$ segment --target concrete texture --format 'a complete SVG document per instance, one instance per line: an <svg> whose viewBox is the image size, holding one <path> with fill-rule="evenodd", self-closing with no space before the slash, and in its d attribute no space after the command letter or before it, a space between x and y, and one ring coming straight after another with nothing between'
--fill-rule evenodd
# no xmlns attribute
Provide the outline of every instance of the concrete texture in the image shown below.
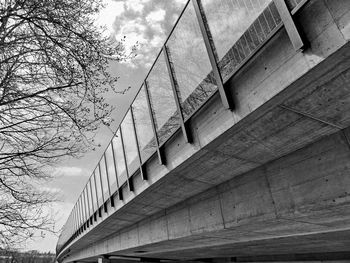
<svg viewBox="0 0 350 263"><path fill-rule="evenodd" d="M349 146L350 106L350 89L349 0L312 0L296 16L311 46L303 53L294 51L285 30L280 30L268 44L236 75L229 80L236 107L233 112L223 109L218 96L214 96L191 120L190 125L194 140L194 144L186 144L180 132L165 144L164 151L167 161L167 166L159 166L157 158L150 159L145 168L149 177L149 181L143 181L137 173L132 179L136 188L134 193L123 187L124 201L117 200L114 209L108 203L108 211L69 245L59 256L65 263L80 260L97 261L97 255L107 255L187 260L199 258L256 256L295 253L315 253L348 251L350 246L349 204L350 182L349 178L350 156Z"/></svg>
<svg viewBox="0 0 350 263"><path fill-rule="evenodd" d="M283 254L288 254L292 250L294 254L348 251L350 243L350 197L349 193L350 185L349 173L350 169L350 146L345 136L350 131L340 131L303 148L208 190L142 221L134 227L100 243L92 245L90 250L85 250L83 255L94 258L95 253L124 256L167 259L187 259L232 256L238 257Z"/></svg>

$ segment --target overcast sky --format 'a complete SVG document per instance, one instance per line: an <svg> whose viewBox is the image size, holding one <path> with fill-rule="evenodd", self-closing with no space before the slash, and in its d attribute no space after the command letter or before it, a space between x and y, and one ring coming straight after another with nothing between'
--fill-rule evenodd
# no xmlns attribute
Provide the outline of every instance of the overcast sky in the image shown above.
<svg viewBox="0 0 350 263"><path fill-rule="evenodd" d="M126 35L126 46L129 50L137 41L138 45L137 57L130 61L123 63L111 65L112 69L120 78L118 85L118 90L123 90L130 86L131 88L126 95L116 95L110 96L109 101L114 104L117 108L112 117L116 120L111 130L115 130L122 117L125 113L132 99L135 95L148 71L187 0L104 0L106 4L106 8L101 12L98 18L98 23L107 27L107 33L119 40ZM76 200L92 171L96 165L113 134L108 128L102 127L96 139L97 143L101 143L101 147L94 152L87 153L83 158L76 160L68 160L56 167L53 172L56 178L52 182L46 183L45 188L59 195L62 201L52 204L51 208L55 215L57 223L57 229L60 229L65 222ZM43 235L43 238L37 238L33 241L28 242L25 249L29 250L33 249L45 252L55 250L57 240L57 236L49 233L38 233L38 235Z"/></svg>

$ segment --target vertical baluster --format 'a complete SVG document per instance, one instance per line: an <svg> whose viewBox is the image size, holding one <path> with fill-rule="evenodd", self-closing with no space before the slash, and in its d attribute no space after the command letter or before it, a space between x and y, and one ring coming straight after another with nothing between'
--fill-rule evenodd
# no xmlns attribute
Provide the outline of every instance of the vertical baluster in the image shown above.
<svg viewBox="0 0 350 263"><path fill-rule="evenodd" d="M89 183L90 185L90 181L89 179L86 185L86 193L88 208L89 212L89 216L90 224L93 224L93 218L92 211L90 203L90 200L89 200L91 196L89 193L90 191Z"/></svg>
<svg viewBox="0 0 350 263"><path fill-rule="evenodd" d="M170 59L170 54L168 49L165 44L163 47L163 51L168 71L172 89L177 108L178 111L180 124L184 138L187 143L191 143L192 141L192 137L188 126L185 122L183 114L181 105L180 103L178 91L177 92L178 86L177 81L174 69L173 68L172 63Z"/></svg>
<svg viewBox="0 0 350 263"><path fill-rule="evenodd" d="M288 9L287 4L286 6L285 0L274 0L274 2L282 20L288 35L295 50L302 50L305 48L305 44L299 31L299 30L296 25L291 14Z"/></svg>
<svg viewBox="0 0 350 263"><path fill-rule="evenodd" d="M95 207L93 195L92 184L91 178L90 176L89 183L90 194L91 200L91 206L93 215L93 219L96 221Z"/></svg>
<svg viewBox="0 0 350 263"><path fill-rule="evenodd" d="M104 152L104 160L106 173L107 179L108 191L111 204L112 207L114 207L114 201L113 197L111 193L111 189L110 185L109 176L108 165L107 163L106 152Z"/></svg>
<svg viewBox="0 0 350 263"><path fill-rule="evenodd" d="M99 203L98 192L97 187L97 183L96 179L97 181L95 170L93 174L94 178L95 186L96 200L97 208L99 216L100 217L102 216L100 207Z"/></svg>
<svg viewBox="0 0 350 263"><path fill-rule="evenodd" d="M123 197L122 192L120 188L118 176L117 167L117 162L114 150L114 145L113 140L111 141L112 153L114 166L116 178L117 187L118 195L119 200L123 200Z"/></svg>
<svg viewBox="0 0 350 263"><path fill-rule="evenodd" d="M133 130L136 142L138 158L139 160L139 167L142 179L145 180L147 180L147 175L144 169L144 167L142 163L141 156L140 148L139 143L138 136L136 131L136 127L134 114L132 104L130 107L130 111L132 122Z"/></svg>
<svg viewBox="0 0 350 263"><path fill-rule="evenodd" d="M130 191L134 191L133 183L132 182L129 177L128 165L127 162L125 148L123 137L123 133L121 128L121 126L119 130L120 134L121 138L120 137L122 146L124 160L126 169L124 170L126 170L127 180L128 187Z"/></svg>
<svg viewBox="0 0 350 263"><path fill-rule="evenodd" d="M102 202L104 207L104 211L107 212L106 200L104 198L103 184L102 179L102 175L101 171L100 162L98 163L99 177L101 189Z"/></svg>
<svg viewBox="0 0 350 263"><path fill-rule="evenodd" d="M89 227L89 209L87 205L86 190L86 185L82 193L83 197L83 204L85 208L86 220L87 227Z"/></svg>
<svg viewBox="0 0 350 263"><path fill-rule="evenodd" d="M223 84L222 77L218 65L218 61L215 51L214 53L215 48L213 43L211 43L210 30L206 23L205 15L203 9L201 5L201 0L192 0L197 18L199 23L201 32L203 37L206 48L207 53L212 67L213 71L217 84L221 99L224 108L228 109L233 110L234 106L232 97L230 93Z"/></svg>
<svg viewBox="0 0 350 263"><path fill-rule="evenodd" d="M158 138L157 131L154 118L153 111L150 99L149 90L148 85L146 79L144 82L146 96L149 112L152 124L152 128L154 133L155 143L156 143L157 151L159 162L162 166L163 165L166 163L165 160L164 155L161 148L160 147Z"/></svg>

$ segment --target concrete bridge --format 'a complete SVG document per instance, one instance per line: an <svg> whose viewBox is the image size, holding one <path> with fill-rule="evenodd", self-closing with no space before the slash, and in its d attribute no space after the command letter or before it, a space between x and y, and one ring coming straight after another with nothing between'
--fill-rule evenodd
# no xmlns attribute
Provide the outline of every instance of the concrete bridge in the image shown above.
<svg viewBox="0 0 350 263"><path fill-rule="evenodd" d="M186 262L313 261L346 260L350 257L350 0L222 0L218 1L190 0L146 78L128 112L77 201L60 236L57 246L58 262L160 262L171 261Z"/></svg>

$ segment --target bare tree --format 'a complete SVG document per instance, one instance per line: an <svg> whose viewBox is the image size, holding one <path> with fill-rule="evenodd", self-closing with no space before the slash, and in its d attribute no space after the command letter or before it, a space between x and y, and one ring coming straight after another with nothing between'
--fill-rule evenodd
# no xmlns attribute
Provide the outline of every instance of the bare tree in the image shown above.
<svg viewBox="0 0 350 263"><path fill-rule="evenodd" d="M55 262L55 255L51 253L41 253L35 250L33 250L25 252L21 252L11 249L13 250L8 250L4 251L0 250L0 258L1 256L0 262L3 263L51 263Z"/></svg>
<svg viewBox="0 0 350 263"><path fill-rule="evenodd" d="M111 89L117 92L114 88L117 78L108 71L110 60L119 61L127 58L123 46L123 41L114 41L105 36L102 29L94 25L94 18L102 7L101 0L1 0L0 5L0 247L11 246L31 236L38 229L47 229L49 220L43 212L43 206L50 200L50 196L38 188L35 180L51 177L48 168L65 156L77 157L92 147L94 133L101 123L107 124L113 107L105 101L104 97Z"/></svg>

